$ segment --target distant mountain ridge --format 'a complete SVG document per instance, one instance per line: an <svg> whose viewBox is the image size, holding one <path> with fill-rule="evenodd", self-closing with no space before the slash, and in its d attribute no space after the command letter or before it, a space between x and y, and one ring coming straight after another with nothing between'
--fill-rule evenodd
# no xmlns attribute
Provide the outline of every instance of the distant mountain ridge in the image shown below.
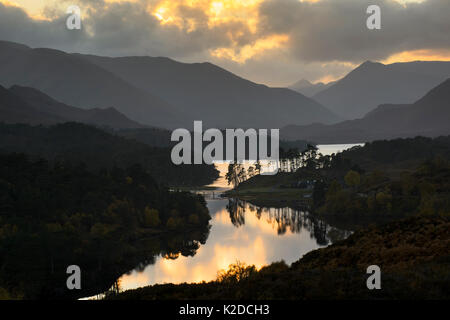
<svg viewBox="0 0 450 320"><path fill-rule="evenodd" d="M210 127L228 128L245 127L255 127L276 128L293 122L306 124L314 122L327 123L337 122L339 118L318 103L294 91L283 88L272 88L243 79L211 63L198 63L188 64L175 61L168 58L136 57L109 58L84 54L83 58L117 75L140 89L157 96L182 110L187 111L191 120L202 120Z"/></svg>
<svg viewBox="0 0 450 320"><path fill-rule="evenodd" d="M303 80L300 80L288 87L290 89L298 92L308 97L312 97L322 91L332 86L337 81L333 81L325 84L326 83L320 82L316 83L312 83L305 79L301 79Z"/></svg>
<svg viewBox="0 0 450 320"><path fill-rule="evenodd" d="M79 57L61 51L50 49L32 49L26 46L0 40L0 84L6 87L17 85L35 88L59 101L72 106L82 108L108 108L113 107L131 119L146 124L156 124L163 122L169 125L177 125L177 113L173 112L172 107L162 100L134 87L115 75Z"/></svg>
<svg viewBox="0 0 450 320"><path fill-rule="evenodd" d="M0 86L0 121L6 123L40 124L47 125L65 122L77 122L100 126L105 126L117 129L142 128L142 125L129 119L113 108L101 109L98 108L86 110L66 105L57 101L45 94L33 88L17 86L13 86L8 90Z"/></svg>
<svg viewBox="0 0 450 320"><path fill-rule="evenodd" d="M287 126L281 130L281 137L289 140L304 139L320 143L355 143L375 140L380 139L390 139L400 137L426 136L431 137L450 134L450 78L431 90L424 96L412 104L404 104L400 105L390 104L381 105L361 119L349 120L333 125L325 125L317 124L305 126Z"/></svg>
<svg viewBox="0 0 450 320"><path fill-rule="evenodd" d="M313 96L314 99L345 119L354 119L361 118L381 104L410 104L417 100L438 84L450 77L450 62L430 61L422 61L402 63L397 63L386 65L369 61L366 61L343 78L328 88L320 92Z"/></svg>
<svg viewBox="0 0 450 320"><path fill-rule="evenodd" d="M210 63L182 63L166 58L138 57L110 58L68 53L51 49L34 49L10 42L0 41L0 84L8 87L14 85L33 87L66 104L77 107L93 107L106 108L112 106L131 119L143 124L172 129L178 127L191 128L194 120L203 120L205 126L223 128L251 127L258 128L279 128L288 124L331 123L338 121L338 117L320 104L301 94L285 88L271 88L248 81Z"/></svg>

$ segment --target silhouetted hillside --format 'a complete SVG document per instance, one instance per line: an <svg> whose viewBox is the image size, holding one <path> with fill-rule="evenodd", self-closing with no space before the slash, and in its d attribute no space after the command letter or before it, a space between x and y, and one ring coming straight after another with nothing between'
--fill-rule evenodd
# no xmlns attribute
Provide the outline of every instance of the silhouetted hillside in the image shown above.
<svg viewBox="0 0 450 320"><path fill-rule="evenodd" d="M51 49L35 49L9 42L0 41L0 66L3 71L0 75L0 84L8 87L14 85L33 87L66 104L84 108L105 108L114 107L131 119L147 125L169 128L192 126L193 120L203 120L207 126L223 128L250 127L278 128L289 124L330 123L337 121L338 117L318 103L292 90L281 88L271 88L251 82L209 63L184 64L165 58L138 57L108 58L67 53Z"/></svg>
<svg viewBox="0 0 450 320"><path fill-rule="evenodd" d="M343 143L360 142L399 137L410 137L419 135L424 136L433 137L450 134L450 127L449 123L450 115L450 79L448 79L429 92L421 99L411 105L382 105L361 119L345 121L334 125L323 125L317 124L306 126L289 126L282 129L281 134L282 138L290 140L303 139L320 143Z"/></svg>
<svg viewBox="0 0 450 320"><path fill-rule="evenodd" d="M131 85L117 76L75 55L71 55L61 51L50 49L35 49L9 42L0 41L0 84L6 87L17 85L35 88L57 100L69 105L82 108L115 108L133 120L146 124L176 126L179 112L174 113L169 105L160 99Z"/></svg>
<svg viewBox="0 0 450 320"><path fill-rule="evenodd" d="M60 117L43 112L37 110L29 105L23 100L6 89L0 86L0 122L9 123L18 123L41 124L49 124L59 122L63 120Z"/></svg>
<svg viewBox="0 0 450 320"><path fill-rule="evenodd" d="M171 131L163 129L157 128L137 128L135 129L128 129L118 130L114 132L120 136L138 141L144 143L149 146L156 147L173 147L178 142L171 142Z"/></svg>
<svg viewBox="0 0 450 320"><path fill-rule="evenodd" d="M314 101L292 90L281 88L271 88L248 81L210 63L196 63L192 64L180 63L167 58L137 57L109 58L94 56L80 56L92 63L124 79L134 86L151 94L157 96L175 106L180 113L187 113L186 118L188 125L192 126L192 120L203 120L209 127L230 128L242 127L267 128L277 128L289 124L307 124L315 122L326 123L336 122L338 118L328 110Z"/></svg>
<svg viewBox="0 0 450 320"><path fill-rule="evenodd" d="M367 61L361 65L330 87L313 96L314 99L345 119L353 119L360 118L381 104L391 103L396 104L410 104L417 100L427 92L446 79L450 77L450 62L420 62L398 63L387 65Z"/></svg>
<svg viewBox="0 0 450 320"><path fill-rule="evenodd" d="M177 166L173 164L170 158L170 148L156 148L137 141L117 136L87 125L76 123L66 123L48 127L23 125L12 125L0 124L0 153L10 153L14 152L25 153L31 156L44 158L54 162L68 162L75 165L82 163L93 170L116 167L124 168L137 164L142 166L160 183L171 185L201 185L210 184L218 177L218 173L213 166L201 165L183 165Z"/></svg>
<svg viewBox="0 0 450 320"><path fill-rule="evenodd" d="M44 124L49 122L53 123L60 122L67 122L72 121L101 126L106 126L117 129L126 128L141 128L143 126L136 122L129 119L114 108L100 109L96 108L87 110L74 107L58 102L47 95L33 88L17 86L12 86L9 91L31 106L35 111L53 116L55 119L51 121L44 122ZM14 121L18 123L43 123L38 121L40 119L33 119L28 122L26 117L21 121Z"/></svg>

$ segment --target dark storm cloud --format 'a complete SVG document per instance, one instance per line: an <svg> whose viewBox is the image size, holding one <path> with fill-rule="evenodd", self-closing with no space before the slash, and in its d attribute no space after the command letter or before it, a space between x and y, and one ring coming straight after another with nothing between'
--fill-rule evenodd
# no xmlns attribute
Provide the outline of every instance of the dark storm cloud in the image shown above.
<svg viewBox="0 0 450 320"><path fill-rule="evenodd" d="M43 13L52 20L36 20L31 18L21 8L6 6L0 3L0 39L19 42L35 47L55 47L59 49L74 52L85 52L108 55L139 55L143 54L156 56L161 55L179 58L186 58L192 55L203 53L207 54L208 49L230 45L231 41L227 34L240 32L242 40L250 32L246 26L238 22L230 22L211 27L207 26L207 18L201 10L181 6L177 8L186 21L193 18L196 22L196 29L191 31L186 28L173 25L161 25L159 21L146 10L147 1L114 3L106 3L100 0L80 0L67 2L67 7L73 3L79 5L83 12L82 21L82 30L67 30L66 25L67 14L61 10L57 11L52 8L47 8Z"/></svg>
<svg viewBox="0 0 450 320"><path fill-rule="evenodd" d="M30 45L45 46L49 46L53 44L62 45L77 42L86 37L85 32L69 32L65 25L65 17L57 17L50 21L32 20L21 8L6 6L0 3L0 39L3 40L13 41Z"/></svg>
<svg viewBox="0 0 450 320"><path fill-rule="evenodd" d="M291 0L267 0L260 6L260 32L265 33L273 32L278 33L286 33L290 35L292 53L297 58L304 61L330 61L335 60L356 62L369 59L383 59L396 52L421 49L441 49L450 47L450 0L429 0L422 3L410 3L403 6L394 0L324 0L314 3ZM366 26L367 17L366 10L368 6L374 4L379 5L381 10L381 30L368 30Z"/></svg>

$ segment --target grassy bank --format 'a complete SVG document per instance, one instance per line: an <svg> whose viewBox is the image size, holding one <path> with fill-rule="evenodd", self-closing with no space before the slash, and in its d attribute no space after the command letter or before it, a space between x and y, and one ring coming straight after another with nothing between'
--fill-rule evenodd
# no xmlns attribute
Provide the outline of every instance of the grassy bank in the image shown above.
<svg viewBox="0 0 450 320"><path fill-rule="evenodd" d="M285 206L298 207L306 206L311 204L312 190L291 187L298 181L298 177L296 174L288 173L280 173L273 176L266 176L258 175L240 184L235 188L224 193L224 195L228 197L232 197L247 201L259 206L268 206L281 207Z"/></svg>
<svg viewBox="0 0 450 320"><path fill-rule="evenodd" d="M283 207L287 206L296 207L306 206L311 204L311 198L304 197L310 194L308 191L295 188L281 188L277 187L261 188L256 187L244 190L231 190L225 193L226 196L236 198L250 202L255 205L260 206Z"/></svg>

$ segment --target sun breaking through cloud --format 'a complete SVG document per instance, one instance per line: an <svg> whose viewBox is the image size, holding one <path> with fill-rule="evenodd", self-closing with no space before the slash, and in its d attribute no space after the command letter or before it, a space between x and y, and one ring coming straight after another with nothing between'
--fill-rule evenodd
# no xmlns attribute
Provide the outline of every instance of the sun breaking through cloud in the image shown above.
<svg viewBox="0 0 450 320"><path fill-rule="evenodd" d="M312 81L336 79L350 70L354 66L366 60L389 62L420 60L448 60L450 49L450 23L448 17L450 10L450 1L444 0L220 0L0 0L0 39L21 42L32 46L51 47L68 51L106 55L139 55L166 56L185 62L210 61L252 80L272 85L285 85L303 77ZM69 34L64 28L67 6L77 4L82 10L84 29L76 34ZM365 27L366 9L369 4L378 4L382 11L382 30L370 31Z"/></svg>

